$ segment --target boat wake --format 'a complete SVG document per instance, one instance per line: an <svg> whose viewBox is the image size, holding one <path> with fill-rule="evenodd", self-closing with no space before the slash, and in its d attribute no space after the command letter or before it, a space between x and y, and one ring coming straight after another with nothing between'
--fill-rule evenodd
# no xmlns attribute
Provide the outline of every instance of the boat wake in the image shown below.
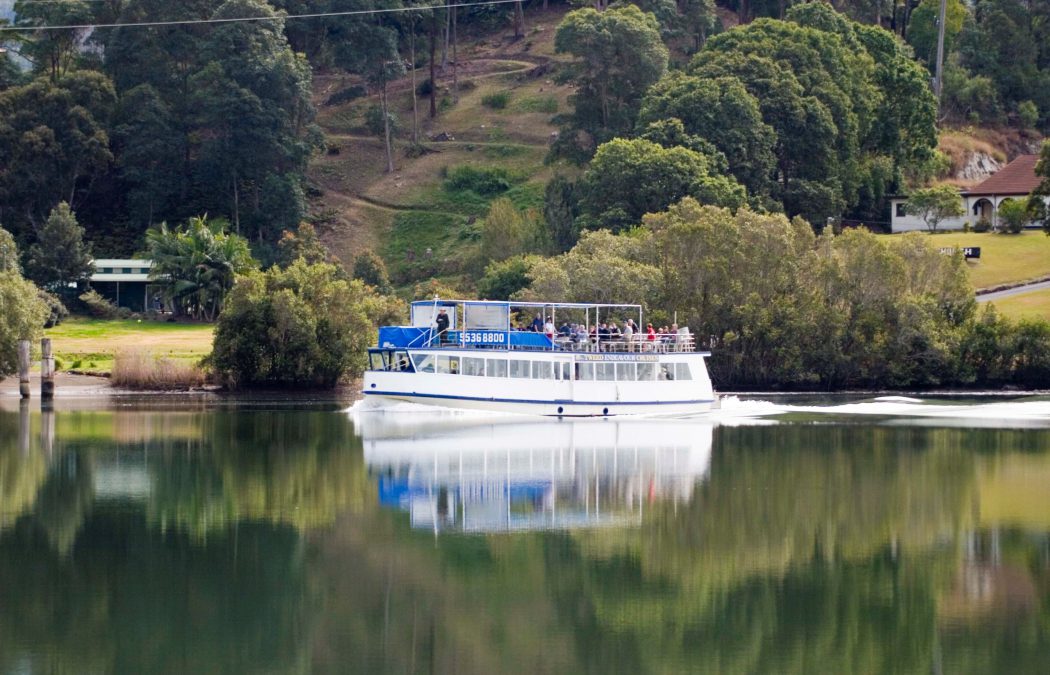
<svg viewBox="0 0 1050 675"><path fill-rule="evenodd" d="M958 426L996 428L1050 427L1050 398L1035 396L1007 401L999 400L984 402L925 399L901 396L885 396L839 404L816 405L796 404L728 395L720 398L718 410L690 416L658 416L665 421L684 420L701 421L723 426L772 425L788 419L795 423L803 420L815 422L856 418L891 425ZM387 418L410 418L418 421L424 419L452 423L490 422L502 419L519 421L552 419L520 414L456 409L402 402L390 403L368 399L357 402L346 411L353 417L378 413Z"/></svg>
<svg viewBox="0 0 1050 675"><path fill-rule="evenodd" d="M1031 397L1017 400L982 402L953 402L941 400L929 400L899 396L884 396L862 401L827 405L801 405L763 400L743 399L736 396L725 396L721 401L721 408L703 416L714 422L724 424L774 423L781 417L790 416L796 423L801 415L819 421L821 417L848 417L879 418L885 424L935 424L942 426L995 427L1050 427L1050 399L1043 397Z"/></svg>

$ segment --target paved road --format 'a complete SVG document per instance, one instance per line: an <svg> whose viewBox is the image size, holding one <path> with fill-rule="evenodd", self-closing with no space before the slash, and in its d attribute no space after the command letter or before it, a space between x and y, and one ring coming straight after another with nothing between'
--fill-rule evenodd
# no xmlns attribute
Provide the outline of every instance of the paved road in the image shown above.
<svg viewBox="0 0 1050 675"><path fill-rule="evenodd" d="M983 294L978 294L976 298L978 302L985 302L1032 291L1050 289L1050 281L1043 281L1035 283L1019 286L1004 290Z"/></svg>

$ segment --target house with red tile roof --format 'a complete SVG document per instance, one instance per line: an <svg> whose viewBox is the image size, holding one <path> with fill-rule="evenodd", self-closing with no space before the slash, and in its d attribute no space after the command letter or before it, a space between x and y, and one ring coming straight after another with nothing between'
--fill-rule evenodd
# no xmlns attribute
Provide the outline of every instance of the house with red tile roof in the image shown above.
<svg viewBox="0 0 1050 675"><path fill-rule="evenodd" d="M964 203L966 213L963 217L941 221L938 230L959 230L968 222L973 227L978 221L986 220L995 228L998 224L998 209L1004 202L1014 199L1026 199L1041 181L1034 171L1040 155L1021 155L984 181L968 189L960 190L960 198ZM906 196L891 197L891 231L895 233L916 230L926 230L927 226L921 217L907 214L905 210Z"/></svg>

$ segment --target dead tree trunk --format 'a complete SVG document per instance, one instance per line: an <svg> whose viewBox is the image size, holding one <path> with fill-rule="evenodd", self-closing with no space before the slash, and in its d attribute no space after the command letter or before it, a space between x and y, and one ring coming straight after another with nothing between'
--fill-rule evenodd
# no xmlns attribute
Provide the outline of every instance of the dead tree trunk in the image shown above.
<svg viewBox="0 0 1050 675"><path fill-rule="evenodd" d="M437 87L436 78L436 47L438 35L437 24L437 16L436 12L432 12L431 16L430 37L430 48L429 69L430 81L429 104L429 115L431 119L436 118L437 111L436 104L436 91Z"/></svg>
<svg viewBox="0 0 1050 675"><path fill-rule="evenodd" d="M410 21L410 61L411 77L412 99L413 123L412 140L413 144L419 144L418 129L417 81L416 70L416 62L415 39L416 34L414 16Z"/></svg>

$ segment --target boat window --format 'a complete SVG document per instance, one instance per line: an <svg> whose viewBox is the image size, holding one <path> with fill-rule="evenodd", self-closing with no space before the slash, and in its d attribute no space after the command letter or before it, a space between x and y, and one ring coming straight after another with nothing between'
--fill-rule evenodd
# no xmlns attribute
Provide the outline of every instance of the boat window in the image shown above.
<svg viewBox="0 0 1050 675"><path fill-rule="evenodd" d="M632 381L636 380L635 363L617 363L616 366L616 379L619 381Z"/></svg>
<svg viewBox="0 0 1050 675"><path fill-rule="evenodd" d="M532 379L554 379L554 371L553 369L554 363L549 361L532 361Z"/></svg>
<svg viewBox="0 0 1050 675"><path fill-rule="evenodd" d="M467 357L463 357L463 374L470 376L485 376L485 361L483 358Z"/></svg>
<svg viewBox="0 0 1050 675"><path fill-rule="evenodd" d="M438 355L437 358L437 366L436 370L438 373L457 374L460 372L460 360L458 357L442 356Z"/></svg>
<svg viewBox="0 0 1050 675"><path fill-rule="evenodd" d="M560 380L567 380L571 379L571 363L567 362L555 363L554 366L555 379Z"/></svg>
<svg viewBox="0 0 1050 675"><path fill-rule="evenodd" d="M660 365L660 370L658 374L658 380L674 380L674 364L665 363Z"/></svg>
<svg viewBox="0 0 1050 675"><path fill-rule="evenodd" d="M383 359L381 354L377 352L369 352L370 368L372 370L384 370L384 364Z"/></svg>
<svg viewBox="0 0 1050 675"><path fill-rule="evenodd" d="M530 369L529 366L530 362L525 360L510 360L509 365L509 373L511 378L529 378Z"/></svg>
<svg viewBox="0 0 1050 675"><path fill-rule="evenodd" d="M395 370L408 372L412 372L412 367L411 362L406 351L398 351L394 353L394 357L392 365L392 369Z"/></svg>
<svg viewBox="0 0 1050 675"><path fill-rule="evenodd" d="M585 380L589 381L594 379L594 364L590 363L579 363L577 366L577 380Z"/></svg>
<svg viewBox="0 0 1050 675"><path fill-rule="evenodd" d="M503 359L487 359L487 372L489 377L507 377L507 360Z"/></svg>
<svg viewBox="0 0 1050 675"><path fill-rule="evenodd" d="M417 372L434 373L435 371L435 356L428 354L414 354L413 358Z"/></svg>
<svg viewBox="0 0 1050 675"><path fill-rule="evenodd" d="M675 379L680 380L691 380L692 378L689 364L685 363L677 363L675 366Z"/></svg>
<svg viewBox="0 0 1050 675"><path fill-rule="evenodd" d="M656 374L656 363L650 363L641 362L637 364L637 379L640 381L654 381Z"/></svg>
<svg viewBox="0 0 1050 675"><path fill-rule="evenodd" d="M602 381L613 381L615 378L615 368L616 364L612 363L600 363L596 364L596 379Z"/></svg>

